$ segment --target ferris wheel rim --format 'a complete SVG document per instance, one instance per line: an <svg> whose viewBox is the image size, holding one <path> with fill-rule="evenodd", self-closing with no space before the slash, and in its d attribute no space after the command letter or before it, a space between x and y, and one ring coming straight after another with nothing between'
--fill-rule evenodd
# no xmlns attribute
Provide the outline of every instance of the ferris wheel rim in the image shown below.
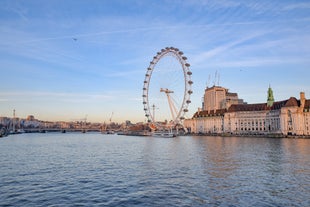
<svg viewBox="0 0 310 207"><path fill-rule="evenodd" d="M163 49L162 49L154 56L147 69L145 76L143 88L143 96L142 94L145 114L148 120L146 121L155 123L156 121L153 116L151 112L151 109L149 101L149 85L151 80L152 74L156 65L160 60L166 56L170 55L174 56L181 65L184 77L184 92L181 106L180 106L176 117L172 120L175 125L179 124L183 124L182 123L185 118L185 115L188 111L188 107L191 102L190 97L190 96L193 92L192 93L191 84L192 86L193 82L191 79L192 72L191 72L189 63L186 62L187 58L182 51L181 51L177 48L171 47L167 47Z"/></svg>

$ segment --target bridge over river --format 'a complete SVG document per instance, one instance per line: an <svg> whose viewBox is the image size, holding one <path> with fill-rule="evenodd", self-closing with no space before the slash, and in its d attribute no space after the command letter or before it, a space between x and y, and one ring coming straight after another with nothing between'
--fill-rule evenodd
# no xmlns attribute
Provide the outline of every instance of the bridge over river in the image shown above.
<svg viewBox="0 0 310 207"><path fill-rule="evenodd" d="M83 133L88 132L99 132L102 130L98 128L97 129L95 128L30 128L28 129L24 129L19 133L37 133L54 132L60 132L64 133L69 132L79 132Z"/></svg>

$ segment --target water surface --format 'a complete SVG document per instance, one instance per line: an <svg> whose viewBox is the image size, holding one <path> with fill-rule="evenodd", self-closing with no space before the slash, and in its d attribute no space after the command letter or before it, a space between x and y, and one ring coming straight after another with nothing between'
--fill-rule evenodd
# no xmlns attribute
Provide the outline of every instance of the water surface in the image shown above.
<svg viewBox="0 0 310 207"><path fill-rule="evenodd" d="M93 133L68 133L64 134L56 133L30 134L12 135L0 140L0 206L306 206L310 206L310 139L284 139L221 137L178 137L174 139L143 137L108 135Z"/></svg>

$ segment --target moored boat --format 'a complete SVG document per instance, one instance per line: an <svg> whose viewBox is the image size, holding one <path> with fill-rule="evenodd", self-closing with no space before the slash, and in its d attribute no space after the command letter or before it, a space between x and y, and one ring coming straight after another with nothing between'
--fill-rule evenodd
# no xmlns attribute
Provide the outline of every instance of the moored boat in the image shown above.
<svg viewBox="0 0 310 207"><path fill-rule="evenodd" d="M172 138L177 136L177 135L171 131L170 132L168 131L156 131L151 134L155 137Z"/></svg>
<svg viewBox="0 0 310 207"><path fill-rule="evenodd" d="M8 135L8 131L5 127L1 127L3 128L0 128L0 138L4 137Z"/></svg>

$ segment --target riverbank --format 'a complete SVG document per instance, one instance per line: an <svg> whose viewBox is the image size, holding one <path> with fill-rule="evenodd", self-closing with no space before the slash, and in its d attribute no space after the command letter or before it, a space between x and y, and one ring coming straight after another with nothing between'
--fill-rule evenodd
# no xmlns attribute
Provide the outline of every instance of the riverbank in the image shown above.
<svg viewBox="0 0 310 207"><path fill-rule="evenodd" d="M190 133L190 135L195 136L213 136L230 137L247 137L264 138L282 138L299 139L310 139L310 135L292 135L274 134L240 134L222 133Z"/></svg>

